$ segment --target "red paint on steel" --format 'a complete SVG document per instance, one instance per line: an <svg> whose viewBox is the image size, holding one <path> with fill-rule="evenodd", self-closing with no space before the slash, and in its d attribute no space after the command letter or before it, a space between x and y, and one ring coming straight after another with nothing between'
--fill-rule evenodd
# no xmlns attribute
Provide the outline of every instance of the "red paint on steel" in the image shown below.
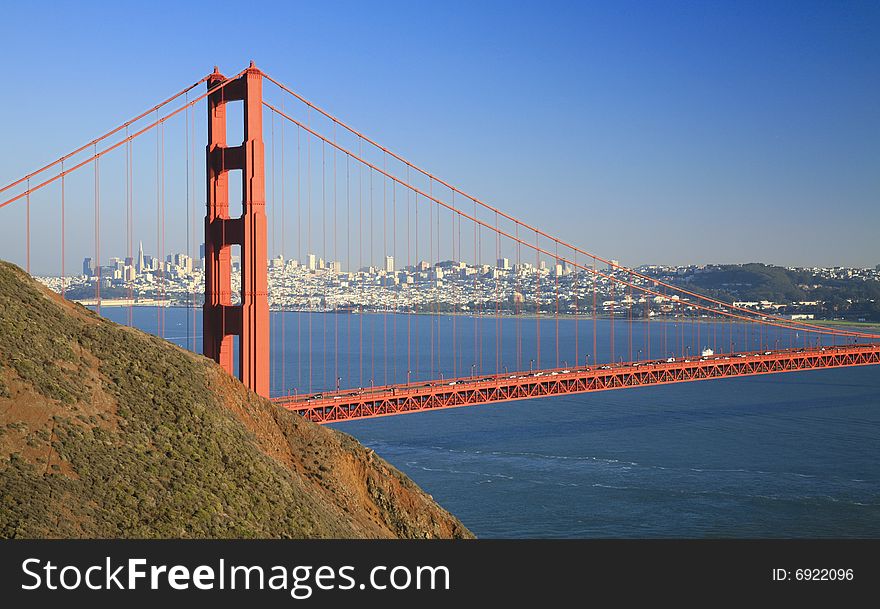
<svg viewBox="0 0 880 609"><path fill-rule="evenodd" d="M308 109L313 109L359 138L359 141L364 141L404 164L408 172L410 168L431 180L435 181L484 208L491 213L495 213L519 226L535 231L537 240L538 235L555 240L551 235L502 211L459 189L383 146L369 137L313 103L266 73L265 78L306 105ZM637 271L586 251L564 241L558 241L561 245L583 255L607 264L610 270L621 270L646 281L652 281L655 285L671 288L684 294L718 306L724 306L745 313L752 313L749 309L733 305L642 274ZM765 313L764 318L782 323L788 322L791 327L814 329L823 334L831 334L861 338L878 339L880 335L843 330L833 330L813 324L802 323L794 324L789 319Z"/></svg>
<svg viewBox="0 0 880 609"><path fill-rule="evenodd" d="M755 352L669 362L656 360L612 365L573 368L567 371L559 369L497 375L477 380L470 378L449 379L427 383L415 383L378 387L371 390L348 390L311 396L283 397L272 400L279 406L294 411L315 422L328 423L456 407L529 399L559 395L723 378L819 369L880 364L880 343L844 346L786 350L770 353Z"/></svg>
<svg viewBox="0 0 880 609"><path fill-rule="evenodd" d="M303 123L286 114L271 104L264 102L265 106L296 125L311 135L331 145L350 158L396 182L414 193L417 199L421 196L432 202L464 217L498 234L535 251L537 267L540 267L540 254L551 255L553 253L539 245L539 231L535 230L536 236L535 244L530 244L502 229L494 228L487 223L472 216L431 195L423 190L388 173L358 154L353 152L321 135ZM756 322L756 312L697 295L700 300L719 303L730 309L747 311L751 318L690 301L686 302L687 306L715 314L738 319L752 323ZM634 285L613 275L613 271L605 273L581 264L576 264L567 258L561 258L564 262L571 263L573 267L590 272L597 277L603 278L623 286L630 286L642 292L655 296L660 296L660 292L638 285ZM760 313L761 323L790 330L813 331L798 322ZM861 333L826 328L816 334L833 335L843 335L860 338L877 339L880 335ZM635 276L644 277L637 272L622 266L609 264L610 267L621 269ZM536 356L540 362L540 339L538 338L536 348L538 352ZM655 279L649 281L660 286L668 285ZM539 276L536 280L536 290L540 291ZM672 289L690 294L674 285ZM536 320L537 331L539 335L540 327ZM594 261L603 259L595 255Z"/></svg>
<svg viewBox="0 0 880 609"><path fill-rule="evenodd" d="M269 397L269 316L267 278L267 222L265 212L265 168L262 132L262 73L252 65L232 83L208 95L207 212L205 223L205 257L204 354L221 364L229 373L233 372L233 335L239 335L239 377L245 385L260 395ZM226 103L237 100L244 101L244 140L240 146L231 147L226 145ZM228 172L235 169L242 170L242 217L229 218ZM241 306L231 306L231 245L241 245ZM217 70L208 79L208 88L226 80Z"/></svg>

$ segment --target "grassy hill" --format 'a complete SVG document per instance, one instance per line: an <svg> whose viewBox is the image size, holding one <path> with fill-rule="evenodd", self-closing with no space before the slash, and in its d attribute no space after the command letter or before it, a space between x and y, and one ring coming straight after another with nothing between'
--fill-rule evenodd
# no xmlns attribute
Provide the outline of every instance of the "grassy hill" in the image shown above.
<svg viewBox="0 0 880 609"><path fill-rule="evenodd" d="M301 537L431 538L470 537L469 531L401 473L347 435L311 423L256 396L212 362L145 333L111 323L39 286L16 266L0 261L0 537L176 538Z"/></svg>
<svg viewBox="0 0 880 609"><path fill-rule="evenodd" d="M807 311L822 317L845 317L851 319L863 318L880 322L880 282L874 279L831 277L803 269L792 269L757 263L739 265L714 265L673 278L673 282L707 295L730 301L755 301L766 300L778 303L788 303L802 301L818 301L822 304Z"/></svg>

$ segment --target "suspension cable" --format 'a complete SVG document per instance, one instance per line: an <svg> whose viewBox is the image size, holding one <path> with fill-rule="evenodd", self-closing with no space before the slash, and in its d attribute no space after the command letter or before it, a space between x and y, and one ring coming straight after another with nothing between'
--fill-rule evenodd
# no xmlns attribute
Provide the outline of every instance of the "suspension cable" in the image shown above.
<svg viewBox="0 0 880 609"><path fill-rule="evenodd" d="M264 77L284 91L295 97L307 106L315 110L333 122L414 170L485 208L489 211L515 223L520 224L545 238L554 239L553 237L537 228L521 221L506 213L457 188L381 145L284 85L267 74L263 73ZM612 268L631 273L640 279L653 281L658 284L665 285L686 295L719 305L728 307L741 312L754 313L748 309L737 306L651 278L635 270L620 265L611 260L597 256L568 243L560 241L561 245L589 257L593 257ZM825 334L839 334L865 338L880 338L880 335L843 330L829 329L818 325L801 323L788 325L810 328ZM767 315L766 318L781 322L792 321L775 315Z"/></svg>

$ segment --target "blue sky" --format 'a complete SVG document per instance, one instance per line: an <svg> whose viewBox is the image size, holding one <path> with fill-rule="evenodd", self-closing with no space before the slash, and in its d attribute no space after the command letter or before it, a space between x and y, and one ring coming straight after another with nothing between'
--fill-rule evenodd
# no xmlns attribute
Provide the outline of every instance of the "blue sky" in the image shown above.
<svg viewBox="0 0 880 609"><path fill-rule="evenodd" d="M0 45L5 80L0 108L4 145L0 153L0 182L5 183L79 145L208 72L216 64L229 75L253 59L263 69L392 148L467 191L580 246L628 264L762 261L781 265L880 265L880 4L874 2L650 2L543 3L500 2L252 2L244 15L240 3L157 2L5 3L0 22ZM3 229L4 252L20 243L20 230Z"/></svg>

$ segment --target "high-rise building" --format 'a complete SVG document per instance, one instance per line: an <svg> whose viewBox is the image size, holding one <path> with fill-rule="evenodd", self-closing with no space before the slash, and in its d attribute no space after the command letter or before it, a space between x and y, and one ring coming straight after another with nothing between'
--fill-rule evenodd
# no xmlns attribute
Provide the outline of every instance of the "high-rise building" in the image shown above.
<svg viewBox="0 0 880 609"><path fill-rule="evenodd" d="M505 270L509 270L511 268L510 265L510 260L507 258L498 258L497 261L497 268Z"/></svg>
<svg viewBox="0 0 880 609"><path fill-rule="evenodd" d="M317 266L317 258L315 254L309 253L307 256L307 266L308 270L316 270Z"/></svg>
<svg viewBox="0 0 880 609"><path fill-rule="evenodd" d="M394 273L394 260L393 256L386 255L385 260L385 273Z"/></svg>
<svg viewBox="0 0 880 609"><path fill-rule="evenodd" d="M144 258L143 245L141 240L139 243L138 259L136 269L138 273L144 272Z"/></svg>
<svg viewBox="0 0 880 609"><path fill-rule="evenodd" d="M616 260L612 259L611 261L610 259L607 269L609 271L613 271L620 265L619 260Z"/></svg>
<svg viewBox="0 0 880 609"><path fill-rule="evenodd" d="M169 256L169 261L175 266L186 273L192 273L192 261L191 257L186 254L177 253L172 256L174 257Z"/></svg>
<svg viewBox="0 0 880 609"><path fill-rule="evenodd" d="M84 276L91 277L94 275L94 267L93 262L91 257L86 257L83 261L82 272Z"/></svg>

